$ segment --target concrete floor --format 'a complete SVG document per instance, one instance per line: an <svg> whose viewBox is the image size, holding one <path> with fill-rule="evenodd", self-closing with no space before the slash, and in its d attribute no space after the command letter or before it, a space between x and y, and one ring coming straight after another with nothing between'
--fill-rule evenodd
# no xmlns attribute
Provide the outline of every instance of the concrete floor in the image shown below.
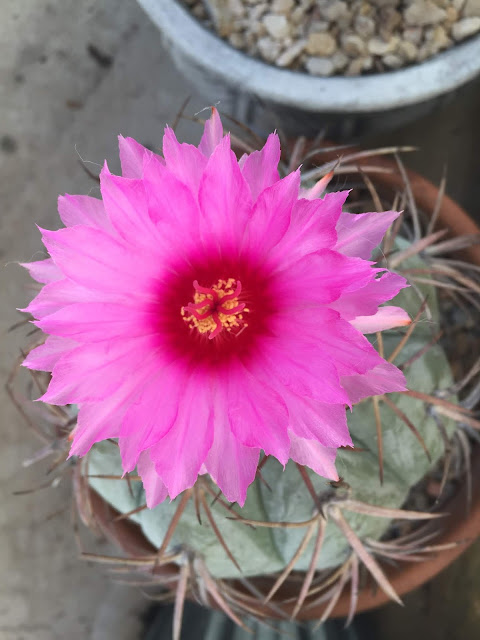
<svg viewBox="0 0 480 640"><path fill-rule="evenodd" d="M0 197L2 212L0 220L0 338L1 342L0 377L6 378L25 341L25 332L5 333L19 318L14 308L24 306L30 296L28 276L14 262L42 259L42 247L35 224L48 228L57 228L56 199L58 193L87 193L96 187L82 169L79 157L96 164L108 157L112 171L117 169L116 134L130 135L152 147L160 144L163 126L173 120L181 102L192 92L172 68L155 29L133 0L2 0L0 8ZM88 567L78 556L70 520L68 480L56 488L16 497L12 493L43 483L46 466L23 468L21 462L33 455L40 445L1 389L0 426L2 441L0 468L1 515L0 519L0 640L136 640L142 624L138 615L148 606L137 591L113 584L99 567ZM437 115L381 140L425 145L410 163L438 180L445 160L451 165L450 192L475 214L480 197L480 164L475 153L480 144L480 92L475 87ZM178 133L193 142L199 133L193 124L183 123ZM215 100L215 96L202 99L193 95L190 114ZM475 587L480 595L478 576Z"/></svg>

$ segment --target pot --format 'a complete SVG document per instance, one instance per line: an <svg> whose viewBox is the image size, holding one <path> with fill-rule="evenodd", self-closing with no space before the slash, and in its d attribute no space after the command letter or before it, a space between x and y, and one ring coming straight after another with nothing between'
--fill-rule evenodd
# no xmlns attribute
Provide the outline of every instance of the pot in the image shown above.
<svg viewBox="0 0 480 640"><path fill-rule="evenodd" d="M394 71L357 77L336 77L322 78L269 65L237 50L208 30L175 0L137 0L159 29L174 63L183 76L210 104L219 102L219 109L262 133L268 133L274 125L289 135L305 135L311 138L321 131L336 141L348 140L394 128L426 115L452 96L455 91L480 73L480 35L458 45L422 63Z"/></svg>
<svg viewBox="0 0 480 640"><path fill-rule="evenodd" d="M432 544L441 545L455 543L451 548L431 556L421 562L405 563L399 566L384 566L384 571L399 597L419 587L442 571L473 543L480 534L480 445L473 445L472 450L471 472L472 476L472 495L471 508L466 516L467 488L464 484L445 504L443 511L448 514L442 521L442 529ZM120 548L131 558L154 555L159 551L147 540L138 524L125 519L116 520L118 513L98 494L89 487L77 469L77 488L75 493L80 512L85 512L85 503L92 518L85 519L96 523L107 538ZM448 196L444 196L439 209L438 226L449 229L451 236L479 233L479 229L465 211ZM437 202L438 189L430 182L412 171L407 171L414 198L421 209L427 213L433 213ZM403 186L403 179L393 161L382 158L375 160L375 164L391 169L391 173L377 173L375 180L376 186L382 191L393 193ZM356 611L361 612L375 608L390 600L380 589L364 588L359 594ZM350 594L348 588L343 591L330 616L339 617L348 615L350 603ZM298 620L319 619L326 606L322 604L306 609L308 598L297 616ZM154 568L154 573L171 578L179 575L179 567L173 563ZM463 256L480 267L480 245L476 244L463 251ZM271 578L265 576L251 579L262 591L273 582ZM258 602L258 610L268 617L272 617L272 610ZM280 596L295 595L291 587L286 591L282 589ZM289 615L293 612L284 607L285 612ZM371 163L371 157L366 162Z"/></svg>

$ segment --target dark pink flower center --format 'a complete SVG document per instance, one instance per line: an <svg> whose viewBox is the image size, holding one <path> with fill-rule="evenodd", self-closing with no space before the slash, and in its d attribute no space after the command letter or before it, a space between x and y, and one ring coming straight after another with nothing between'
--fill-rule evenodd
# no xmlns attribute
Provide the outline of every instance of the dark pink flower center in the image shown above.
<svg viewBox="0 0 480 640"><path fill-rule="evenodd" d="M191 329L195 329L201 334L208 334L210 340L216 337L224 330L238 336L248 325L245 321L244 314L250 311L245 304L239 301L242 289L241 281L232 278L218 280L216 284L209 287L200 286L197 280L192 283L195 291L192 302L181 308L181 315Z"/></svg>

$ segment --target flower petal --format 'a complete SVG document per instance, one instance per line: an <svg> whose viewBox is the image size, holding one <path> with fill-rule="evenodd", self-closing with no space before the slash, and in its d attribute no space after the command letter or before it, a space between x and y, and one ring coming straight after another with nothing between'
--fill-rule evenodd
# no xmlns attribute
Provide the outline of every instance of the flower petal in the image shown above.
<svg viewBox="0 0 480 640"><path fill-rule="evenodd" d="M347 393L351 403L354 404L367 397L406 390L406 381L402 372L395 366L387 362L383 362L372 369L363 375L343 376L341 380L341 384Z"/></svg>
<svg viewBox="0 0 480 640"><path fill-rule="evenodd" d="M261 372L264 380L269 382L277 392L279 397L283 396L285 389L300 396L305 396L327 404L345 404L349 402L348 397L341 385L339 376L334 362L328 355L311 343L303 343L301 339L288 339L278 340L272 339L264 341L256 358L256 365ZM292 330L296 329L293 324Z"/></svg>
<svg viewBox="0 0 480 640"><path fill-rule="evenodd" d="M167 487L171 500L180 493L193 485L212 445L214 428L213 403L212 392L208 386L209 382L198 373L191 375L187 382L183 385L181 398L178 408L178 415L173 426L162 439L150 448L150 454L156 470Z"/></svg>
<svg viewBox="0 0 480 640"><path fill-rule="evenodd" d="M157 228L150 218L143 180L128 179L113 175L109 171L106 163L100 174L100 187L105 208L111 223L120 237L137 248L146 248L154 253L160 239Z"/></svg>
<svg viewBox="0 0 480 640"><path fill-rule="evenodd" d="M321 476L338 482L339 477L335 467L335 461L337 450L334 448L328 448L323 446L315 440L310 440L298 437L294 433L290 432L291 441L290 456L293 460L299 464L307 466Z"/></svg>
<svg viewBox="0 0 480 640"><path fill-rule="evenodd" d="M229 502L237 502L240 506L244 505L248 488L255 478L258 464L260 449L244 446L233 434L227 417L229 408L229 401L225 394L219 392L218 396L223 397L223 402L217 401L215 416L213 443L205 462L206 469Z"/></svg>
<svg viewBox="0 0 480 640"><path fill-rule="evenodd" d="M141 451L151 447L164 437L173 426L177 418L183 387L181 376L175 374L173 367L160 366L161 371L154 376L145 386L125 414L122 423L119 442L123 469L128 472L134 469Z"/></svg>
<svg viewBox="0 0 480 640"><path fill-rule="evenodd" d="M260 193L254 206L244 238L244 245L251 252L261 251L266 256L269 250L281 240L289 226L293 207L297 201L300 182L300 172L295 172L280 180Z"/></svg>
<svg viewBox="0 0 480 640"><path fill-rule="evenodd" d="M351 214L343 212L340 217L337 225L338 239L336 249L345 255L361 257L365 259L369 259L373 250L379 245L386 231L393 222L400 214L400 212L388 211L386 212L377 212L358 214Z"/></svg>
<svg viewBox="0 0 480 640"><path fill-rule="evenodd" d="M215 107L211 107L211 116L205 123L204 131L198 147L199 151L206 157L210 157L223 138L223 126L218 111Z"/></svg>
<svg viewBox="0 0 480 640"><path fill-rule="evenodd" d="M285 397L290 414L290 430L300 437L310 440L316 440L325 447L336 448L343 446L351 446L352 442L348 428L345 404L325 404L307 397L286 395Z"/></svg>
<svg viewBox="0 0 480 640"><path fill-rule="evenodd" d="M203 153L196 147L190 144L183 143L179 143L172 129L167 126L163 140L163 151L165 159L166 167L179 181L188 186L193 194L197 195L201 178L204 170L207 164L207 159Z"/></svg>
<svg viewBox="0 0 480 640"><path fill-rule="evenodd" d="M96 342L107 341L124 336L130 337L154 335L157 331L155 323L157 316L155 307L143 309L134 307L128 307L121 304L95 302L71 304L34 323L46 333L74 339L78 342Z"/></svg>
<svg viewBox="0 0 480 640"><path fill-rule="evenodd" d="M155 351L155 339L149 338L109 340L105 342L78 346L62 356L54 366L51 380L48 389L41 399L45 402L61 405L101 401L115 392L125 378L145 364L145 360L152 357Z"/></svg>
<svg viewBox="0 0 480 640"><path fill-rule="evenodd" d="M30 351L21 365L27 368L40 371L52 371L55 365L61 357L71 350L77 347L78 343L70 339L54 336L49 336L43 344Z"/></svg>
<svg viewBox="0 0 480 640"><path fill-rule="evenodd" d="M152 509L165 500L168 496L168 490L167 488L157 473L148 451L144 451L140 454L137 466L138 474L141 476L146 496L146 501L148 509Z"/></svg>
<svg viewBox="0 0 480 640"><path fill-rule="evenodd" d="M198 248L200 232L200 221L201 214L197 200L189 186L185 184L165 166L158 162L156 158L152 159L144 168L144 183L150 217L156 225L160 236L157 240L159 250L165 255L175 254L179 257ZM183 233L179 234L178 230L179 221L181 221Z"/></svg>
<svg viewBox="0 0 480 640"><path fill-rule="evenodd" d="M101 200L88 196L66 194L58 197L58 209L60 217L66 227L81 225L89 225L96 228L104 229L111 232L112 226L106 214L104 204Z"/></svg>
<svg viewBox="0 0 480 640"><path fill-rule="evenodd" d="M111 298L116 299L114 295L102 293L85 288L70 280L62 279L45 285L39 293L23 311L31 313L37 319L41 319L45 316L60 310L67 305L78 302L90 302L104 300Z"/></svg>
<svg viewBox="0 0 480 640"><path fill-rule="evenodd" d="M255 376L238 361L225 374L226 379L222 382L227 388L228 417L233 434L245 446L253 448L262 448L267 455L274 455L282 464L286 464L288 457L289 440L287 434L288 414L286 405L280 394L261 379Z"/></svg>
<svg viewBox="0 0 480 640"><path fill-rule="evenodd" d="M43 283L50 283L62 279L63 275L61 271L51 258L40 261L29 263L18 263L29 271L31 277L38 282Z"/></svg>
<svg viewBox="0 0 480 640"><path fill-rule="evenodd" d="M347 257L337 252L326 249L304 255L292 264L287 266L283 271L275 273L272 277L271 288L273 298L277 301L279 310L290 310L300 308L306 310L330 303L336 300L344 293L362 288L374 279L375 271L369 262L356 258Z"/></svg>
<svg viewBox="0 0 480 640"><path fill-rule="evenodd" d="M388 272L383 274L378 278L373 279L363 287L354 291L342 292L341 296L328 306L338 311L344 319L352 320L358 316L368 316L377 313L379 305L391 299L397 295L400 290L408 286L407 281L401 276L395 273Z"/></svg>
<svg viewBox="0 0 480 640"><path fill-rule="evenodd" d="M253 152L247 155L239 162L243 176L247 182L250 189L253 201L257 199L260 193L275 183L279 180L278 167L280 159L280 141L277 133L272 133L268 137L264 146L261 150Z"/></svg>
<svg viewBox="0 0 480 640"><path fill-rule="evenodd" d="M69 456L75 455L82 456L86 454L95 443L106 439L119 437L123 417L128 407L148 380L158 371L158 362L156 358L150 358L143 361L142 366L137 369L134 376L130 375L119 380L117 390L102 401L92 403L82 404L79 408L77 423L73 433L73 440Z"/></svg>
<svg viewBox="0 0 480 640"><path fill-rule="evenodd" d="M411 323L411 319L407 312L398 307L392 306L385 306L379 308L376 314L367 316L358 316L354 319L350 321L353 327L364 334L377 332L386 330L401 326L406 326Z"/></svg>
<svg viewBox="0 0 480 640"><path fill-rule="evenodd" d="M122 294L123 296L130 297L132 293L149 292L155 287L155 278L158 268L154 260L143 251L134 250L108 234L104 231L86 226L77 226L53 231L42 230L42 238L45 245L55 263L65 276L86 287L91 289Z"/></svg>
<svg viewBox="0 0 480 640"><path fill-rule="evenodd" d="M143 168L144 160L153 155L153 152L146 148L130 137L126 138L120 135L118 136L119 146L119 153L123 178L136 179L143 177Z"/></svg>
<svg viewBox="0 0 480 640"><path fill-rule="evenodd" d="M250 218L252 206L250 191L242 175L234 154L230 148L230 137L226 135L212 153L202 177L199 189L199 201L202 214L200 221L202 238L208 244L218 245L220 239L224 251L229 253L237 250Z"/></svg>

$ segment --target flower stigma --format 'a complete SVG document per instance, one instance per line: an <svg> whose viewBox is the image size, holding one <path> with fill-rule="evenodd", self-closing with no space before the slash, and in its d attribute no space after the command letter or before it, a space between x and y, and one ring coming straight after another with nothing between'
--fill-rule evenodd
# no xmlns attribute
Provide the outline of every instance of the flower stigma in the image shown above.
<svg viewBox="0 0 480 640"><path fill-rule="evenodd" d="M245 303L240 303L239 299L242 289L241 282L232 278L226 280L221 279L209 288L200 286L196 279L193 283L194 291L193 302L181 308L181 314L184 320L191 329L196 329L201 334L209 334L209 339L215 338L224 330L239 335L248 325L244 319L244 314L250 312Z"/></svg>

